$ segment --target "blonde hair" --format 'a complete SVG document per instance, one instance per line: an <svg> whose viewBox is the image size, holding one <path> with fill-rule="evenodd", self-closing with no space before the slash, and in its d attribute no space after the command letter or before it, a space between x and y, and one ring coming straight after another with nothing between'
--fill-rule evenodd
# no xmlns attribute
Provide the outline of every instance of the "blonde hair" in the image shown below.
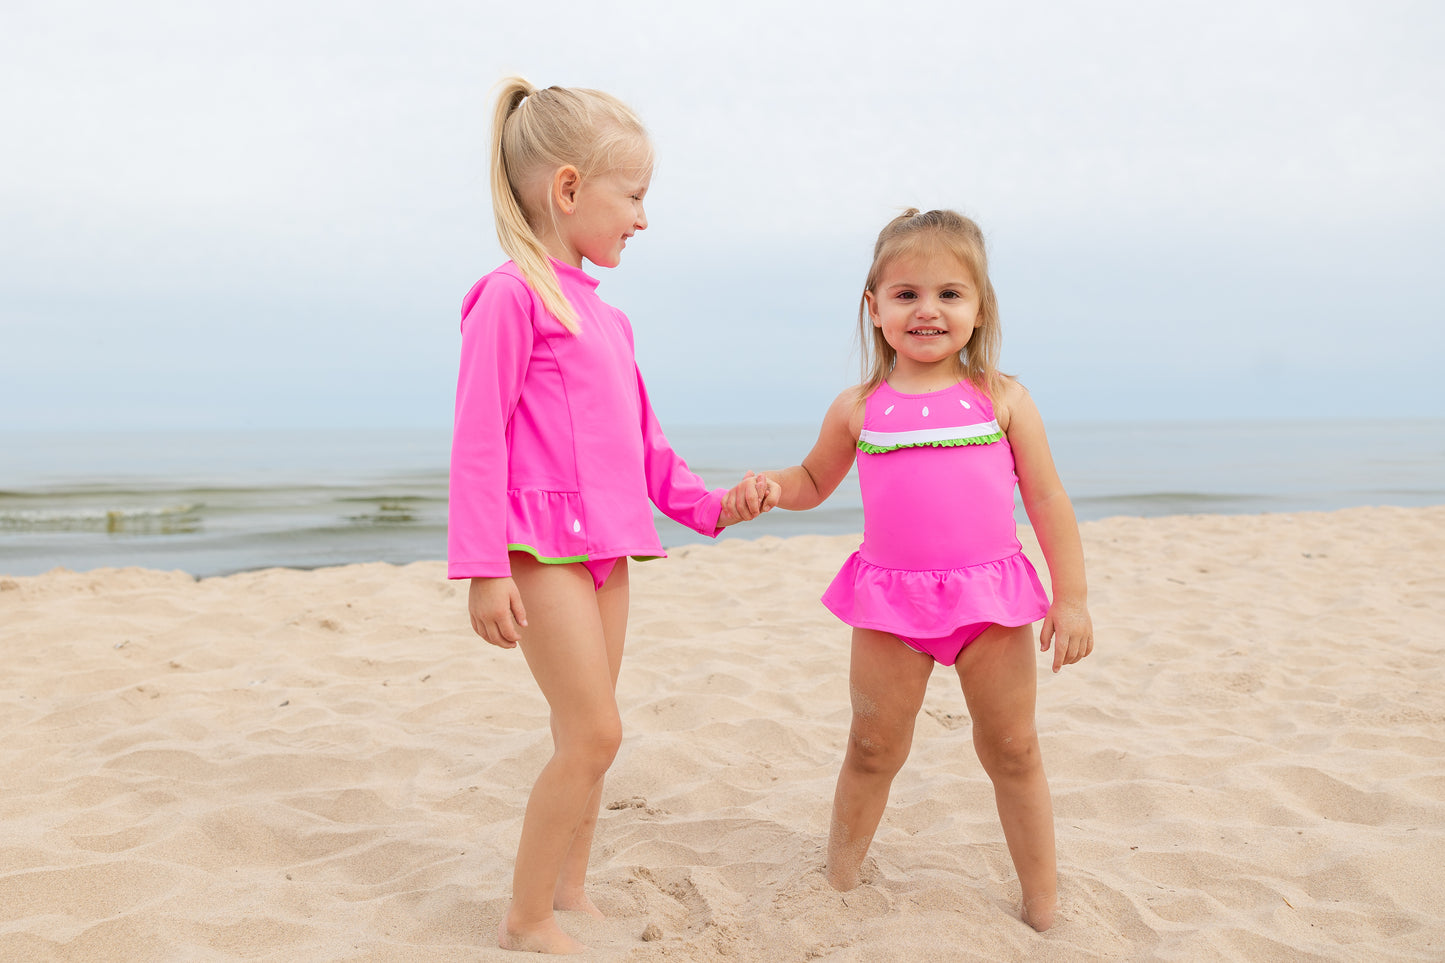
<svg viewBox="0 0 1445 963"><path fill-rule="evenodd" d="M522 77L514 76L502 80L494 112L491 147L491 187L498 240L504 252L515 262L529 286L569 331L578 333L576 313L566 299L536 228L541 217L556 217L541 182L563 166L574 166L582 179L619 169L628 160L648 169L652 164L652 146L639 117L617 98L597 90L557 87L537 89Z"/></svg>
<svg viewBox="0 0 1445 963"><path fill-rule="evenodd" d="M935 210L923 213L911 207L884 227L876 241L874 255L860 302L859 321L863 383L859 386L859 399L864 398L884 382L896 363L897 353L878 327L872 324L868 309L868 294L875 294L886 268L896 260L924 252L945 252L953 255L970 271L979 295L979 324L957 358L964 377L993 401L997 399L1005 377L996 369L1002 340L997 298L988 275L986 247L982 232L975 222L950 210Z"/></svg>

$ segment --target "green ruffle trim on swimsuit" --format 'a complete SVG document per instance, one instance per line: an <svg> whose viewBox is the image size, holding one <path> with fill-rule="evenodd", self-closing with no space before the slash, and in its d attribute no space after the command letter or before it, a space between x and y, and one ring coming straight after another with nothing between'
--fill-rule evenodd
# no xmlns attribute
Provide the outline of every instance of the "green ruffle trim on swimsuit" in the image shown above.
<svg viewBox="0 0 1445 963"><path fill-rule="evenodd" d="M540 562L547 564L560 564L584 562L589 560L589 556L585 554L565 557L548 557L543 555L534 547L522 544L507 544L508 551L522 551L532 555Z"/></svg>
<svg viewBox="0 0 1445 963"><path fill-rule="evenodd" d="M522 544L507 544L508 551L520 551L528 553L544 564L562 564L586 562L590 560L590 556L585 554L581 555L564 557L545 557L534 547ZM665 557L660 555L632 555L632 559L639 562L653 560Z"/></svg>
<svg viewBox="0 0 1445 963"><path fill-rule="evenodd" d="M857 450L867 453L885 453L905 448L920 447L952 447L990 444L999 440L1004 437L1004 432L999 432L974 438L905 443L891 446L877 446L860 439L857 444Z"/></svg>

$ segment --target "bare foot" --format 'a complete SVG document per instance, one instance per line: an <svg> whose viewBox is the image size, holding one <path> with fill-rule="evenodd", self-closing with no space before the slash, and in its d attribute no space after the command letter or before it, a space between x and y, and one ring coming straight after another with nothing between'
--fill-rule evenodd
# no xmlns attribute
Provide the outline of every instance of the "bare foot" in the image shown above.
<svg viewBox="0 0 1445 963"><path fill-rule="evenodd" d="M498 946L505 950L558 954L578 954L587 951L588 947L562 931L553 917L548 917L544 922L524 929L511 929L505 917L498 926Z"/></svg>
<svg viewBox="0 0 1445 963"><path fill-rule="evenodd" d="M1039 932L1047 931L1054 924L1054 917L1057 906L1057 895L1049 895L1036 897L1024 903L1021 915L1022 920Z"/></svg>
<svg viewBox="0 0 1445 963"><path fill-rule="evenodd" d="M862 880L862 868L871 840L871 836L856 840L850 839L845 828L836 822L830 828L825 869L825 875L830 885L837 891L846 892L858 887Z"/></svg>
<svg viewBox="0 0 1445 963"><path fill-rule="evenodd" d="M829 884L837 891L846 892L856 888L861 882L861 876L855 868L852 872L836 870L830 865L825 867L825 876Z"/></svg>
<svg viewBox="0 0 1445 963"><path fill-rule="evenodd" d="M590 900L585 891L581 889L565 891L559 889L554 894L554 910L576 911L585 913L597 919L606 919L605 914Z"/></svg>

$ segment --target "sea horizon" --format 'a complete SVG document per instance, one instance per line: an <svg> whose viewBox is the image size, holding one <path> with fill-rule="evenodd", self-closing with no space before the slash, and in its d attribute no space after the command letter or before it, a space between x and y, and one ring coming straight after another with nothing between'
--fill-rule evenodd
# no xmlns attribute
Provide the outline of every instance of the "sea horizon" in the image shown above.
<svg viewBox="0 0 1445 963"><path fill-rule="evenodd" d="M269 429L78 431L0 430L0 575L35 575L53 568L142 567L183 570L200 577L271 567L311 568L370 561L401 563L445 557L446 493L450 430L430 428L334 429ZM1049 428L1053 455L1081 522L1118 515L1245 514L1330 510L1361 505L1415 506L1445 503L1445 418L1324 420L1060 422ZM816 437L817 425L693 425L669 428L671 444L712 487L728 487L746 471L799 463ZM725 532L723 538L856 533L864 527L855 474L851 474L827 503L810 512L777 511ZM658 532L667 547L709 540L659 516Z"/></svg>

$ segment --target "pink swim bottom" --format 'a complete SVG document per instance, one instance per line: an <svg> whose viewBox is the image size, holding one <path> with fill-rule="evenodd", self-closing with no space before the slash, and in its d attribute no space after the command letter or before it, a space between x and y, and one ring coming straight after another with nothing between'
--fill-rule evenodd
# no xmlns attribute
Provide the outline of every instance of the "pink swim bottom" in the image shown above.
<svg viewBox="0 0 1445 963"><path fill-rule="evenodd" d="M589 559L580 563L590 574L594 583L594 590L601 590L620 558L615 557L602 559Z"/></svg>
<svg viewBox="0 0 1445 963"><path fill-rule="evenodd" d="M902 636L894 636L908 647L931 657L940 664L951 667L965 648L995 623L990 622L968 623L956 629L947 636L939 638L910 638Z"/></svg>

